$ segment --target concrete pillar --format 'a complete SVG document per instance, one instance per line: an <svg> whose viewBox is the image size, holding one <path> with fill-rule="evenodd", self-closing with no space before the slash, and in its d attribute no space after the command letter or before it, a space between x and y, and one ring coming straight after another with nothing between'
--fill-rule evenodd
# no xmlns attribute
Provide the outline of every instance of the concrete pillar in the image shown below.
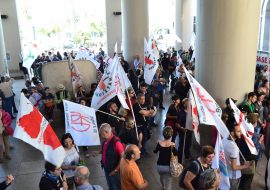
<svg viewBox="0 0 270 190"><path fill-rule="evenodd" d="M5 36L6 51L10 56L9 69L10 71L19 70L19 55L21 51L21 47L19 30L17 12L16 4L16 0L0 0L0 11L3 15L7 15L9 17L6 19L2 20L4 34Z"/></svg>
<svg viewBox="0 0 270 190"><path fill-rule="evenodd" d="M134 55L138 54L141 58L141 60L144 56L144 36L148 41L149 33L149 27L148 4L148 0L122 0L122 23L123 45L123 53L126 60L133 65Z"/></svg>
<svg viewBox="0 0 270 190"><path fill-rule="evenodd" d="M122 15L118 15L118 13L121 13L121 0L106 0L105 4L106 8L106 17L107 37L107 49L108 55L112 57L114 53L115 42L116 43L117 41L117 53L119 53L121 52L122 32L122 23L121 19Z"/></svg>
<svg viewBox="0 0 270 190"><path fill-rule="evenodd" d="M6 56L5 41L3 31L2 21L0 17L0 74L4 74L5 73L4 70L5 67L4 66L6 62ZM1 11L0 14L1 16Z"/></svg>
<svg viewBox="0 0 270 190"><path fill-rule="evenodd" d="M216 100L220 105L224 102L226 98L231 97L237 99L239 103L243 100L244 96L247 92L253 91L256 60L256 55L258 40L260 5L260 1L240 0L199 0L197 3L197 25L196 48L196 72L195 77Z"/></svg>
<svg viewBox="0 0 270 190"><path fill-rule="evenodd" d="M175 0L175 23L174 27L175 29L175 33L182 41L182 0ZM175 41L175 49L178 50L181 48L182 44L182 43Z"/></svg>
<svg viewBox="0 0 270 190"><path fill-rule="evenodd" d="M193 37L193 21L195 14L193 10L193 8L195 5L195 0L182 0L182 38L180 37L182 40L182 45L185 50L186 50L190 47L190 43Z"/></svg>

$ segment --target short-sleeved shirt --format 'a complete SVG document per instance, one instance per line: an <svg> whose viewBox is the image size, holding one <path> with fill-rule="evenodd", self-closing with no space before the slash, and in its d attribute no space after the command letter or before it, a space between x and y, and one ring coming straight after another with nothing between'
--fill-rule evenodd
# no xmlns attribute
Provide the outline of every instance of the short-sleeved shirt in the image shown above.
<svg viewBox="0 0 270 190"><path fill-rule="evenodd" d="M192 173L197 176L191 181L191 183L194 189L199 189L199 185L201 184L199 184L200 174L205 170L211 168L211 166L204 167L199 160L194 160L187 168L186 170Z"/></svg>
<svg viewBox="0 0 270 190"><path fill-rule="evenodd" d="M72 165L70 166L75 166L79 164L79 160L80 158L78 153L74 145L70 150L65 149L66 155L63 162L62 166L67 166ZM67 178L73 177L75 172L74 170L63 170L64 174L68 177Z"/></svg>
<svg viewBox="0 0 270 190"><path fill-rule="evenodd" d="M102 154L102 161L103 165L106 165L106 154L108 146L114 135L112 134L110 138L104 143ZM124 152L124 148L121 142L117 141L114 146L116 154L118 154L121 158L121 154Z"/></svg>
<svg viewBox="0 0 270 190"><path fill-rule="evenodd" d="M139 105L138 103L135 103L133 107L134 115L135 115L136 123L138 126L141 125L146 126L147 124L147 118L143 117L143 115L139 113L141 110L147 110L147 106L143 105Z"/></svg>
<svg viewBox="0 0 270 190"><path fill-rule="evenodd" d="M144 182L143 176L142 175L135 161L131 160L124 159L122 158L120 162L120 174L121 186L121 190L137 190L136 186L143 184Z"/></svg>
<svg viewBox="0 0 270 190"><path fill-rule="evenodd" d="M229 177L231 179L237 179L241 178L241 171L239 170L234 170L234 172L231 168L231 159L236 159L237 162L235 163L238 165L240 165L240 161L239 150L236 144L231 140L227 138L224 138L223 141L224 150L225 154L225 157L227 165Z"/></svg>

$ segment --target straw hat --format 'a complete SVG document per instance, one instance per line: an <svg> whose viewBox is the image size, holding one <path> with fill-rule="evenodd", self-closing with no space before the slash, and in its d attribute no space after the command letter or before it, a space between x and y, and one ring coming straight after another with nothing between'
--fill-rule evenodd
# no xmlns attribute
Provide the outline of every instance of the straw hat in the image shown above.
<svg viewBox="0 0 270 190"><path fill-rule="evenodd" d="M61 91L65 90L65 86L64 85L59 83L59 85L58 83L56 89L57 87L57 90Z"/></svg>

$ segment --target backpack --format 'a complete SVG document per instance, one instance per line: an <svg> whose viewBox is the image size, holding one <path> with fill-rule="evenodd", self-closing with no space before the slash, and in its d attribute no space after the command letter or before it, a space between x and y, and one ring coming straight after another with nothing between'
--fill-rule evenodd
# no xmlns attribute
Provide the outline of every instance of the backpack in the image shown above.
<svg viewBox="0 0 270 190"><path fill-rule="evenodd" d="M186 187L184 183L184 180L188 170L187 169L188 167L184 169L179 178L179 187L184 188L182 189L186 189ZM191 162L194 163L195 163L197 168L197 174L200 172L201 168L201 166L198 160L195 160Z"/></svg>

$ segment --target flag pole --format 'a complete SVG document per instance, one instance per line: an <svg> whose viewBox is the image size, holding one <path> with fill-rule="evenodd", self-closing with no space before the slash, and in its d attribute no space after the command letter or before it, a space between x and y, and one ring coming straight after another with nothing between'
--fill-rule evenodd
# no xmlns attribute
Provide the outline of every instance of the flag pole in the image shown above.
<svg viewBox="0 0 270 190"><path fill-rule="evenodd" d="M130 106L131 112L134 120L136 133L137 139L139 141L138 133L136 121L133 109L130 98L127 88L126 90L126 94L127 92L128 99ZM132 86L133 92L134 90ZM135 95L135 92L134 93Z"/></svg>
<svg viewBox="0 0 270 190"><path fill-rule="evenodd" d="M237 146L237 144L236 144L235 140L232 138L231 134L229 133L229 136L232 140L234 142L238 149L241 156L246 163L246 160L245 157L243 155L239 147ZM190 90L193 96L194 96L194 94L192 90ZM194 101L195 103L196 104L196 101ZM224 136L223 138L225 138ZM197 108L197 105L196 105ZM217 128L216 128L217 129ZM218 130L217 131L218 131Z"/></svg>
<svg viewBox="0 0 270 190"><path fill-rule="evenodd" d="M121 118L114 115L107 113L97 109L95 109L97 111L104 114L109 115L118 119L120 119L121 120ZM94 109L94 108L93 108Z"/></svg>

